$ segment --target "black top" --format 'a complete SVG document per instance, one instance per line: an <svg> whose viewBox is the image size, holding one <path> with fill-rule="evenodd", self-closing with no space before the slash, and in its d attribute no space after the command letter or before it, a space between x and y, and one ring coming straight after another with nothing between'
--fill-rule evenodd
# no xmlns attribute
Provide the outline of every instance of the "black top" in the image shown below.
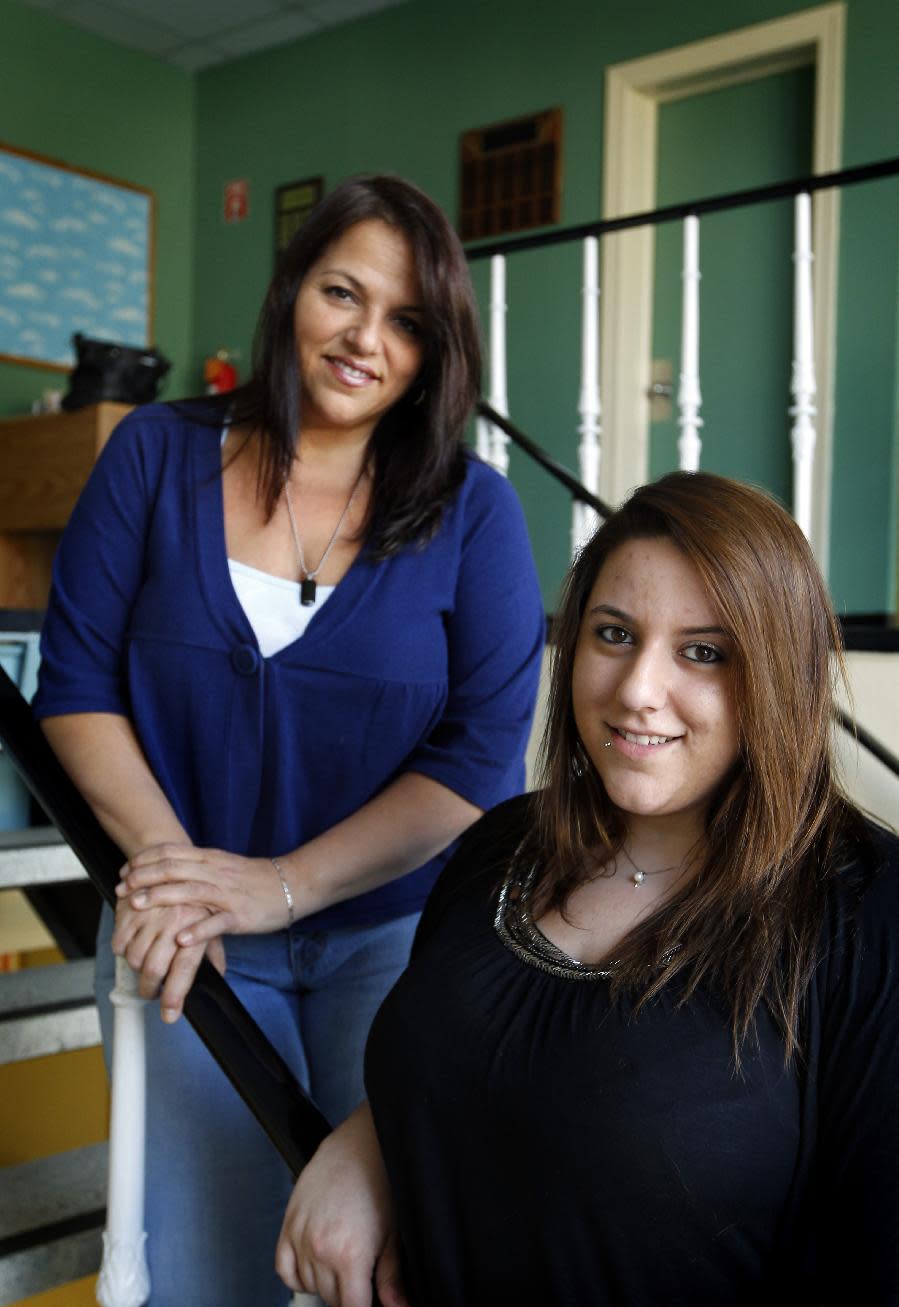
<svg viewBox="0 0 899 1307"><path fill-rule="evenodd" d="M881 869L858 862L834 885L819 963L808 1001L805 1063L785 1071L782 1038L765 1012L758 1017L758 1046L746 1045L742 1074L734 1072L728 1016L705 994L676 1011L674 984L635 1019L626 1001L610 1006L607 980L543 970L501 941L494 924L500 882L527 825L527 799L505 803L471 829L433 891L419 929L411 964L384 1003L372 1028L365 1065L368 1090L397 1205L409 1292L415 1307L652 1307L790 1303L792 1307L899 1305L899 845L895 837L873 831Z"/></svg>

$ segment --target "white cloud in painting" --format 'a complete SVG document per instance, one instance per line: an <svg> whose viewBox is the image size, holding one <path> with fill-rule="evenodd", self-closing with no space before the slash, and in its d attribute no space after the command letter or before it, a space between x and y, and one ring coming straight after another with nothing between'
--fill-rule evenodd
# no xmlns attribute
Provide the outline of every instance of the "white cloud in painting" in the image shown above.
<svg viewBox="0 0 899 1307"><path fill-rule="evenodd" d="M95 264L97 270L115 278L124 278L127 274L127 269L123 264L110 261L100 260Z"/></svg>
<svg viewBox="0 0 899 1307"><path fill-rule="evenodd" d="M40 332L33 328L24 328L20 334L20 340L34 346L41 346L43 343L43 338Z"/></svg>
<svg viewBox="0 0 899 1307"><path fill-rule="evenodd" d="M108 242L107 248L118 253L132 257L141 257L143 252L139 246L123 237L115 237Z"/></svg>
<svg viewBox="0 0 899 1307"><path fill-rule="evenodd" d="M61 232L71 231L74 232L84 232L88 230L88 225L83 220L69 216L55 220L52 224L54 230Z"/></svg>
<svg viewBox="0 0 899 1307"><path fill-rule="evenodd" d="M145 269L135 269L130 272L128 276L129 283L134 284L145 284L147 275Z"/></svg>
<svg viewBox="0 0 899 1307"><path fill-rule="evenodd" d="M6 177L11 181L15 183L19 182L21 178L21 174L20 170L10 163L4 160L0 160L0 176Z"/></svg>
<svg viewBox="0 0 899 1307"><path fill-rule="evenodd" d="M146 230L146 220L136 216L132 216L125 220L124 225L130 230L142 236Z"/></svg>
<svg viewBox="0 0 899 1307"><path fill-rule="evenodd" d="M45 299L45 292L39 287L33 283L23 283L14 284L6 288L6 295L20 299L34 301L39 301Z"/></svg>
<svg viewBox="0 0 899 1307"><path fill-rule="evenodd" d="M53 189L59 189L62 185L62 179L58 172L48 167L40 167L34 171L33 175L35 182L51 187Z"/></svg>
<svg viewBox="0 0 899 1307"><path fill-rule="evenodd" d="M64 253L65 260L68 262L75 260L84 260L86 257L86 252L82 249L76 246L70 246L65 248Z"/></svg>
<svg viewBox="0 0 899 1307"><path fill-rule="evenodd" d="M0 234L0 249L18 250L20 246L20 241L15 237L3 234Z"/></svg>
<svg viewBox="0 0 899 1307"><path fill-rule="evenodd" d="M120 298L126 291L126 286L121 282L107 282L105 286L105 290L107 297L114 300Z"/></svg>
<svg viewBox="0 0 899 1307"><path fill-rule="evenodd" d="M96 210L93 210L88 213L88 217L91 222L98 225L102 225L107 224L109 220L108 216Z"/></svg>
<svg viewBox="0 0 899 1307"><path fill-rule="evenodd" d="M101 301L86 288L68 287L61 292L62 297L85 304L92 309L98 309L101 305Z"/></svg>
<svg viewBox="0 0 899 1307"><path fill-rule="evenodd" d="M30 214L21 209L8 208L0 212L0 217L8 223L12 225L21 227L31 230L39 230L40 224Z"/></svg>
<svg viewBox="0 0 899 1307"><path fill-rule="evenodd" d="M56 284L60 279L60 275L54 268L43 268L36 273L38 279L49 284Z"/></svg>
<svg viewBox="0 0 899 1307"><path fill-rule="evenodd" d="M106 191L101 191L94 197L97 203L102 204L120 214L126 211L127 205L123 199Z"/></svg>
<svg viewBox="0 0 899 1307"><path fill-rule="evenodd" d="M54 328L62 326L62 319L57 315L52 313L35 310L31 314L31 319L35 322Z"/></svg>
<svg viewBox="0 0 899 1307"><path fill-rule="evenodd" d="M145 315L141 310L134 307L125 307L114 310L111 315L114 320L133 324L142 325L145 323Z"/></svg>
<svg viewBox="0 0 899 1307"><path fill-rule="evenodd" d="M9 254L2 254L0 257L0 268L6 276L11 276L18 272L21 265L21 259L15 255Z"/></svg>
<svg viewBox="0 0 899 1307"><path fill-rule="evenodd" d="M13 326L18 326L21 321L21 316L13 310L4 305L0 304L0 321L4 321Z"/></svg>
<svg viewBox="0 0 899 1307"><path fill-rule="evenodd" d="M26 256L31 259L54 260L58 260L61 256L61 251L58 246L42 244L38 244L28 247L25 252Z"/></svg>

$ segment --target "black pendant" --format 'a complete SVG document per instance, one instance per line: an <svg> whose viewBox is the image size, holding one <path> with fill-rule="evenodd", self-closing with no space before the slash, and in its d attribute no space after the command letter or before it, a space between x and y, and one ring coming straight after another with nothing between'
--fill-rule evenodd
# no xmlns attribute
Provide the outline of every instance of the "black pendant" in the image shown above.
<svg viewBox="0 0 899 1307"><path fill-rule="evenodd" d="M301 582L300 591L300 602L302 606L313 606L316 601L316 584L315 580L309 577L305 577Z"/></svg>

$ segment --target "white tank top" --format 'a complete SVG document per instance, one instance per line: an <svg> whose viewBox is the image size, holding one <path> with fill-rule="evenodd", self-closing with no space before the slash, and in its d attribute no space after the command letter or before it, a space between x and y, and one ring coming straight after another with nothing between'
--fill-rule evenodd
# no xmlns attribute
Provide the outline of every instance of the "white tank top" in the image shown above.
<svg viewBox="0 0 899 1307"><path fill-rule="evenodd" d="M253 630L263 657L270 657L302 636L312 616L319 611L334 590L334 586L317 585L314 605L300 604L300 583L276 576L229 558L228 564L233 586L243 609Z"/></svg>
<svg viewBox="0 0 899 1307"><path fill-rule="evenodd" d="M241 605L253 630L263 657L272 656L302 636L312 616L318 612L336 587L317 585L314 605L300 604L300 585L229 558L228 563L232 584ZM220 444L224 445L228 432L227 422L222 430Z"/></svg>

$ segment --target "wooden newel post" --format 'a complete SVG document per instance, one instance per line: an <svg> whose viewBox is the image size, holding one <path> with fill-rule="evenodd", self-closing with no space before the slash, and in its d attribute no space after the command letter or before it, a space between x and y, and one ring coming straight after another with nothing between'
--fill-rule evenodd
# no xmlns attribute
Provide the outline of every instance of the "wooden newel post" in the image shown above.
<svg viewBox="0 0 899 1307"><path fill-rule="evenodd" d="M116 985L110 997L114 1008L114 1024L107 1225L103 1237L103 1257L96 1294L101 1307L141 1307L150 1296L150 1282L145 1253L146 1234L144 1228L146 1057L145 1046L145 1000L138 995L138 978L124 959L116 959Z"/></svg>

